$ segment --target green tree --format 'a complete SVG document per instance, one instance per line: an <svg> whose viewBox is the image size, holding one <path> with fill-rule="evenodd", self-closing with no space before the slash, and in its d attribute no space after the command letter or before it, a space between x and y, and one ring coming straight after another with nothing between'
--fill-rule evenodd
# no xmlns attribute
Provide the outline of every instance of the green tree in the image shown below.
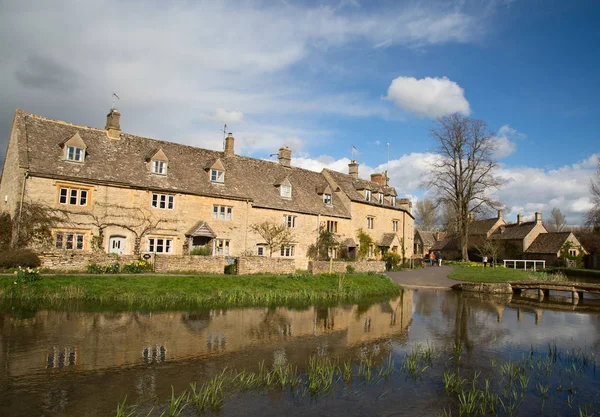
<svg viewBox="0 0 600 417"><path fill-rule="evenodd" d="M376 246L374 241L372 237L361 228L357 230L357 238L359 242L358 255L358 259L367 259L369 254L369 249L372 245L374 248L374 255L377 256L380 252L380 247Z"/></svg>
<svg viewBox="0 0 600 417"><path fill-rule="evenodd" d="M329 259L329 249L333 247L338 247L339 243L337 235L330 231L322 224L319 228L319 233L316 242L308 247L307 253L307 257L314 260L325 260Z"/></svg>
<svg viewBox="0 0 600 417"><path fill-rule="evenodd" d="M251 225L249 229L261 236L269 250L269 256L272 257L273 250L279 249L280 247L291 243L293 236L291 229L282 224L280 224L270 221L265 221L261 223Z"/></svg>

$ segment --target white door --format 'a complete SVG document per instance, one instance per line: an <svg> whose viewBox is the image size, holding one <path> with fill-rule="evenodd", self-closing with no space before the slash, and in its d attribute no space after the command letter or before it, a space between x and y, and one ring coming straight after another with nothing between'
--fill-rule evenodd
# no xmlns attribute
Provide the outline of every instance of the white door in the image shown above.
<svg viewBox="0 0 600 417"><path fill-rule="evenodd" d="M126 238L121 236L112 236L109 240L109 253L115 253L121 256L124 252L126 247Z"/></svg>

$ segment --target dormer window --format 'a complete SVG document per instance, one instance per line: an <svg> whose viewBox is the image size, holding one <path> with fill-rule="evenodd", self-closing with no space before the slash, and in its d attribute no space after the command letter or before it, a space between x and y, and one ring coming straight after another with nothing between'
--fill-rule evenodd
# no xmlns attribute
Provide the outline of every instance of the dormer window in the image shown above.
<svg viewBox="0 0 600 417"><path fill-rule="evenodd" d="M323 194L323 201L326 205L331 206L332 204L332 194Z"/></svg>
<svg viewBox="0 0 600 417"><path fill-rule="evenodd" d="M379 204L382 204L383 206L384 200L384 195L383 193L379 193L378 196Z"/></svg>
<svg viewBox="0 0 600 417"><path fill-rule="evenodd" d="M164 161L153 160L152 163L152 171L154 174L165 175L166 175L167 171L167 163L168 162Z"/></svg>
<svg viewBox="0 0 600 417"><path fill-rule="evenodd" d="M365 190L365 200L369 202L371 201L372 194L371 190L367 190L369 189Z"/></svg>
<svg viewBox="0 0 600 417"><path fill-rule="evenodd" d="M291 198L292 196L292 186L290 185L281 185L280 188L280 196L284 198Z"/></svg>
<svg viewBox="0 0 600 417"><path fill-rule="evenodd" d="M211 169L211 182L220 183L224 183L224 171L216 169Z"/></svg>
<svg viewBox="0 0 600 417"><path fill-rule="evenodd" d="M390 203L392 207L395 207L396 203L396 198L393 196L391 196L390 199Z"/></svg>
<svg viewBox="0 0 600 417"><path fill-rule="evenodd" d="M84 158L84 149L78 147L72 146L67 146L67 160L79 162L83 162Z"/></svg>

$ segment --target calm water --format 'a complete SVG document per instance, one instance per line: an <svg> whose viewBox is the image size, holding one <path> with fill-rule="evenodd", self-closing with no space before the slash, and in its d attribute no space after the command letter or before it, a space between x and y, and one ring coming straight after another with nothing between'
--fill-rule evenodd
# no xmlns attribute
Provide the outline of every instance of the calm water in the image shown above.
<svg viewBox="0 0 600 417"><path fill-rule="evenodd" d="M489 372L492 361L518 360L533 350L542 358L555 343L559 349L597 350L600 343L600 308L598 301L585 300L575 307L553 298L540 305L534 300L510 298L486 299L444 291L414 290L385 302L367 306L311 307L300 311L283 307L214 310L190 313L178 311L149 313L69 312L15 310L0 312L0 416L113 416L117 403L127 395L128 403L140 404L147 410L154 404L164 404L171 394L171 387L178 393L188 388L191 381L203 382L224 368L256 370L260 361L270 364L297 364L300 372L305 369L309 357L315 355L358 361L366 356L382 358L392 355L399 369L403 358L420 344L449 352L456 343L463 346L461 363L452 363L448 356L416 379L398 370L386 381L341 386L332 394L317 399L295 398L282 391L244 393L225 403L220 416L258 415L264 416L329 415L436 416L453 403L451 398L443 393L441 377L444 370L460 366L464 375L477 368ZM549 398L536 397L532 381L530 397L520 407L517 415L577 415L583 405L600 411L599 380L594 362L576 373L561 369L546 379L551 389Z"/></svg>

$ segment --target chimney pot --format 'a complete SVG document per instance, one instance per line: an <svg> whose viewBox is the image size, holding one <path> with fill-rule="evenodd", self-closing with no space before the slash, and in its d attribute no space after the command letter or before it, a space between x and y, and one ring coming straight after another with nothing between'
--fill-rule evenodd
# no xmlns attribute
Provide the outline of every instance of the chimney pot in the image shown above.
<svg viewBox="0 0 600 417"><path fill-rule="evenodd" d="M233 133L228 133L228 135L225 140L225 144L224 155L227 157L231 157L235 155L234 150L234 138L232 134Z"/></svg>
<svg viewBox="0 0 600 417"><path fill-rule="evenodd" d="M535 212L535 220L536 224L542 224L542 216L541 212Z"/></svg>
<svg viewBox="0 0 600 417"><path fill-rule="evenodd" d="M351 176L355 179L358 179L358 172L359 164L355 161L357 160L350 160L352 161L348 164L349 170L348 172L350 176Z"/></svg>
<svg viewBox="0 0 600 417"><path fill-rule="evenodd" d="M498 213L497 217L498 219L502 219L502 210L498 210L497 213Z"/></svg>
<svg viewBox="0 0 600 417"><path fill-rule="evenodd" d="M108 139L120 139L121 132L120 123L120 112L114 108L110 110L107 116L106 124L105 128Z"/></svg>
<svg viewBox="0 0 600 417"><path fill-rule="evenodd" d="M291 152L290 148L286 146L282 146L279 150L278 157L279 164L286 167L291 167Z"/></svg>

